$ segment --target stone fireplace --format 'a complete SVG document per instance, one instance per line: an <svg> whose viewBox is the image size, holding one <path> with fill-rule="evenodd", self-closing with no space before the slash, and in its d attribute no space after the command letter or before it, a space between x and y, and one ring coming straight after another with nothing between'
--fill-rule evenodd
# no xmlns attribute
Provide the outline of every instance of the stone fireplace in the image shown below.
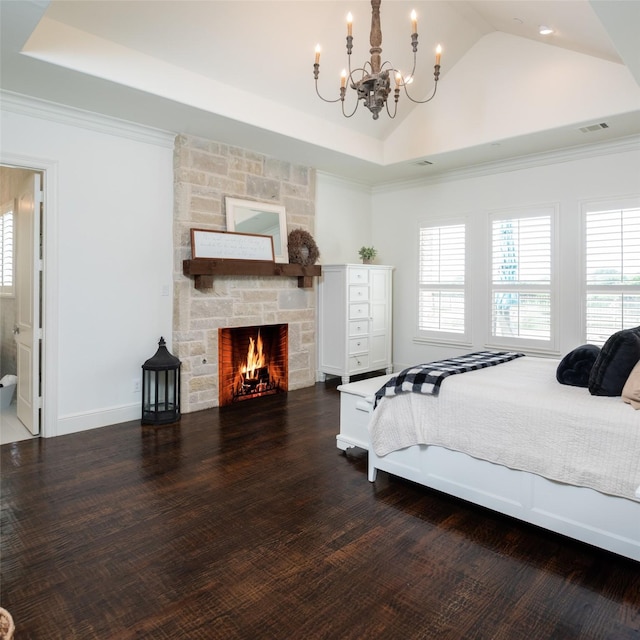
<svg viewBox="0 0 640 640"><path fill-rule="evenodd" d="M225 196L284 205L288 231L298 228L314 233L315 205L315 173L313 169L288 163L251 151L196 137L181 135L176 138L174 157L174 326L172 351L181 361L181 412L186 413L221 405L221 374L219 362L220 329L283 325L287 325L287 390L293 390L315 384L316 316L316 281L311 288L299 288L297 278L284 276L215 276L209 290L196 290L193 278L183 275L183 261L192 258L190 228L226 231Z"/></svg>
<svg viewBox="0 0 640 640"><path fill-rule="evenodd" d="M218 334L219 405L223 406L268 395L286 392L288 388L288 326L284 324L246 327L220 328Z"/></svg>

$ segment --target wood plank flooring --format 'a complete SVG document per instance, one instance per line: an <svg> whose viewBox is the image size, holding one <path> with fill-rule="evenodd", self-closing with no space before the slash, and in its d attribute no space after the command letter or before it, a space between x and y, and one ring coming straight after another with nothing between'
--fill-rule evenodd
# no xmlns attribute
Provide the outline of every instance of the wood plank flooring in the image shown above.
<svg viewBox="0 0 640 640"><path fill-rule="evenodd" d="M14 615L17 640L164 639L369 639L640 640L640 564L540 530L381 473L373 485L366 479L366 453L356 449L346 455L335 447L340 402L334 383L319 383L315 387L183 416L180 426L155 430L133 422L51 439L2 445L1 604Z"/></svg>

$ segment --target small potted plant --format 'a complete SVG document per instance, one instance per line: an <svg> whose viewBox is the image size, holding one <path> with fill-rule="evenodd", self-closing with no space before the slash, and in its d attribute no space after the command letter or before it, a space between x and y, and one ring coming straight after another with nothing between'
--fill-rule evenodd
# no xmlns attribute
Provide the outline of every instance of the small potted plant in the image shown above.
<svg viewBox="0 0 640 640"><path fill-rule="evenodd" d="M368 247L362 246L359 251L359 256L361 257L363 264L367 264L371 263L374 258L375 258L377 254L377 250L373 247Z"/></svg>

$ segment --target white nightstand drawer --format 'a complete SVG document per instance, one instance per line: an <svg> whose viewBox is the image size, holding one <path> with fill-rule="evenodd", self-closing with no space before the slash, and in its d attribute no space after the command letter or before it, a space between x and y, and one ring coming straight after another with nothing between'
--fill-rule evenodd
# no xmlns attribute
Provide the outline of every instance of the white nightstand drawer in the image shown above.
<svg viewBox="0 0 640 640"><path fill-rule="evenodd" d="M349 354L365 353L368 352L369 346L369 341L367 337L361 337L359 338L353 338L349 340Z"/></svg>
<svg viewBox="0 0 640 640"><path fill-rule="evenodd" d="M369 297L369 286L361 286L353 285L349 287L349 301L352 302L364 301L368 301Z"/></svg>
<svg viewBox="0 0 640 640"><path fill-rule="evenodd" d="M362 354L360 355L349 356L348 361L348 369L349 373L355 373L359 371L366 370L369 365L369 354Z"/></svg>
<svg viewBox="0 0 640 640"><path fill-rule="evenodd" d="M370 440L369 436L368 425L373 409L375 392L383 386L391 376L385 375L339 386L340 398L340 432L337 437L337 447L344 450L354 446L369 449Z"/></svg>
<svg viewBox="0 0 640 640"><path fill-rule="evenodd" d="M348 280L349 284L368 284L369 280L369 273L367 269L363 268L350 268L349 273Z"/></svg>
<svg viewBox="0 0 640 640"><path fill-rule="evenodd" d="M355 303L349 305L349 318L353 320L358 319L369 319L369 305L366 303L357 304Z"/></svg>
<svg viewBox="0 0 640 640"><path fill-rule="evenodd" d="M357 336L368 335L369 331L369 324L368 319L361 319L363 320L349 321L349 337Z"/></svg>

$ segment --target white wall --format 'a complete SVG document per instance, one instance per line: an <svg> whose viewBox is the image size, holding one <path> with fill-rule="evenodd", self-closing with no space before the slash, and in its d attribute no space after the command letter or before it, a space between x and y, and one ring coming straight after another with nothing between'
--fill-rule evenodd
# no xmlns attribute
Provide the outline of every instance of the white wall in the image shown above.
<svg viewBox="0 0 640 640"><path fill-rule="evenodd" d="M141 364L155 352L161 334L171 345L173 288L172 281L173 144L170 136L118 124L101 118L94 123L78 114L76 127L73 118L44 112L41 118L28 110L23 114L13 107L1 112L2 142L0 161L35 167L48 167L49 184L45 188L45 276L46 280L45 351L55 354L56 363L47 362L44 435L51 436L139 418L141 395L133 392L133 380L141 378ZM47 408L56 407L54 416Z"/></svg>
<svg viewBox="0 0 640 640"><path fill-rule="evenodd" d="M417 306L417 236L420 220L445 216L468 216L471 224L468 237L480 250L477 261L472 266L471 296L473 348L462 351L467 352L484 346L488 317L479 307L486 310L488 269L488 237L487 216L490 211L544 204L558 205L561 240L559 248L560 298L559 310L560 332L557 352L562 355L583 342L581 314L581 293L576 287L581 267L580 236L581 202L640 194L640 143L611 145L601 150L599 155L587 154L570 158L565 155L545 159L545 164L510 170L511 165L506 164L501 171L486 175L442 178L427 184L391 189L374 193L372 213L372 239L387 263L394 265L394 330L393 353L396 369L460 352L452 347L440 347L415 343Z"/></svg>
<svg viewBox="0 0 640 640"><path fill-rule="evenodd" d="M451 68L444 73L436 99L423 107L412 111L384 144L384 161L388 164L492 143L534 133L548 131L578 123L603 122L610 115L634 112L640 100L640 88L627 68L623 65L497 31L483 37ZM576 124L573 141L565 144L583 144L583 138ZM442 62L446 65L446 51Z"/></svg>
<svg viewBox="0 0 640 640"><path fill-rule="evenodd" d="M314 239L320 251L319 264L340 264L361 262L357 251L363 246L372 246L371 207L371 191L370 187L352 183L330 175L318 172L316 179L316 214ZM384 256L379 255L376 262L383 265Z"/></svg>

